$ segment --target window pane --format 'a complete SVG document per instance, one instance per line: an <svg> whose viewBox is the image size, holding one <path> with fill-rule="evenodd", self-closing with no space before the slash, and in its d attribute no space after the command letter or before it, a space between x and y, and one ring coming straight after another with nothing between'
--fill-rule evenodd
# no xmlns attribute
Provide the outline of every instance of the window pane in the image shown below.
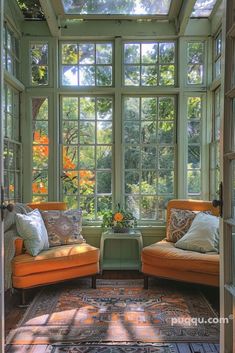
<svg viewBox="0 0 235 353"><path fill-rule="evenodd" d="M142 59L142 63L149 64L156 64L158 60L158 43L150 43L148 44L142 44L141 49L142 49L141 51Z"/></svg>
<svg viewBox="0 0 235 353"><path fill-rule="evenodd" d="M76 44L62 44L62 64L77 64L78 60L78 48Z"/></svg>
<svg viewBox="0 0 235 353"><path fill-rule="evenodd" d="M140 66L136 66L130 65L125 67L125 71L124 75L125 79L125 85L128 86L139 86L140 84Z"/></svg>
<svg viewBox="0 0 235 353"><path fill-rule="evenodd" d="M96 47L96 60L97 64L111 64L112 62L112 46L111 44L107 44L103 43L101 44L97 44Z"/></svg>
<svg viewBox="0 0 235 353"><path fill-rule="evenodd" d="M64 97L63 102L62 100L63 108L62 106L63 119L73 120L77 120L78 118L78 98L76 97Z"/></svg>
<svg viewBox="0 0 235 353"><path fill-rule="evenodd" d="M67 86L74 86L78 85L78 68L74 66L63 66L62 69L62 85Z"/></svg>
<svg viewBox="0 0 235 353"><path fill-rule="evenodd" d="M119 15L147 15L145 14L154 15L165 15L168 13L170 5L170 0L161 1L157 1L153 3L149 3L145 1L141 0L142 1L135 0L131 2L110 0L97 0L92 2L88 0L86 0L81 3L74 0L62 0L63 5L65 13L72 14L87 14L100 15L104 14Z"/></svg>

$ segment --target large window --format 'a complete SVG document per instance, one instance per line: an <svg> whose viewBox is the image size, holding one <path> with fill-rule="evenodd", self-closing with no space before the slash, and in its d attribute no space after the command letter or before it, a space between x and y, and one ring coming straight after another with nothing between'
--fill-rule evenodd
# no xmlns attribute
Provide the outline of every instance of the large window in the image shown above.
<svg viewBox="0 0 235 353"><path fill-rule="evenodd" d="M184 71L179 73L177 62L177 40L124 40L115 37L113 40L101 41L69 40L58 43L59 57L58 79L51 80L56 84L56 90L48 85L46 96L35 93L44 92L40 87L31 87L32 107L33 140L32 157L33 167L32 188L33 200L42 201L59 198L67 203L69 208L82 208L84 221L90 224L100 224L103 212L112 209L119 203L134 214L141 225L154 225L165 221L166 207L168 200L179 196L198 199L205 196L205 177L201 170L207 159L203 153L208 147L203 139L206 135L202 129L206 120L206 110L204 102L207 93L200 89L207 83L206 66L206 40L201 39L184 41L185 59ZM41 73L41 67L48 62L48 53L54 52L47 42L36 43L30 42L32 65L32 81L38 86L47 82L48 65Z"/></svg>
<svg viewBox="0 0 235 353"><path fill-rule="evenodd" d="M4 99L4 142L4 177L5 199L11 202L20 201L21 199L21 147L19 131L20 131L19 110L19 93L9 85L5 84L3 97Z"/></svg>
<svg viewBox="0 0 235 353"><path fill-rule="evenodd" d="M112 176L112 171L113 159L112 155L113 133L112 125L113 117L113 99L109 96L63 96L61 100L61 106L62 120L61 124L63 149L62 154L62 181L63 199L68 203L69 207L75 208L79 206L83 209L83 217L90 220L96 220L101 218L101 211L112 208L112 193L113 189Z"/></svg>
<svg viewBox="0 0 235 353"><path fill-rule="evenodd" d="M175 97L171 96L151 96L149 97L124 97L123 108L123 119L124 127L123 131L124 151L124 176L125 202L126 208L130 209L139 220L143 220L164 221L166 202L174 197L175 151L175 120L176 110Z"/></svg>

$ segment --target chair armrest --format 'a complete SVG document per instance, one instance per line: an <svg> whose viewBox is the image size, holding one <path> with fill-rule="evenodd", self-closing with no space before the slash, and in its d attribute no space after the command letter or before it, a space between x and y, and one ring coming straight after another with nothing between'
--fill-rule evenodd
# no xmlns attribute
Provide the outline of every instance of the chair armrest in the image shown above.
<svg viewBox="0 0 235 353"><path fill-rule="evenodd" d="M15 256L19 255L23 253L23 239L19 238L16 238L15 241Z"/></svg>

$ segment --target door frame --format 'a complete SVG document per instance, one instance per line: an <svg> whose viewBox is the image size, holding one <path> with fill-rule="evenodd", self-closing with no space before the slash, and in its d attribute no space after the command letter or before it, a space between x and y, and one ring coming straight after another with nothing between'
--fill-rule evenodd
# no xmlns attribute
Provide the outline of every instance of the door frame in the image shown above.
<svg viewBox="0 0 235 353"><path fill-rule="evenodd" d="M221 152L220 159L223 184L223 217L220 223L220 232L221 236L220 243L220 318L222 319L220 325L220 353L227 353L233 352L235 343L234 330L234 323L231 316L234 315L233 302L235 302L235 285L233 282L233 269L235 258L233 251L233 242L235 242L235 237L232 232L235 226L235 216L233 209L234 178L235 162L235 141L234 137L235 131L235 121L233 103L235 99L235 84L231 79L234 74L234 65L235 55L234 51L235 37L234 25L232 17L235 6L235 0L223 0L223 10L224 12L222 30L222 45L223 49L222 62L222 101L221 103L223 108L221 134Z"/></svg>
<svg viewBox="0 0 235 353"><path fill-rule="evenodd" d="M4 313L4 231L3 222L0 214L0 353L4 353L5 340L4 325L5 316ZM3 130L4 126L3 97L3 93L4 85L3 87L4 73L3 60L0 60L0 93L1 91L0 98L0 186L2 189L4 181L3 164ZM0 58L3 58L3 48L4 44L3 37L4 13L4 0L0 0Z"/></svg>

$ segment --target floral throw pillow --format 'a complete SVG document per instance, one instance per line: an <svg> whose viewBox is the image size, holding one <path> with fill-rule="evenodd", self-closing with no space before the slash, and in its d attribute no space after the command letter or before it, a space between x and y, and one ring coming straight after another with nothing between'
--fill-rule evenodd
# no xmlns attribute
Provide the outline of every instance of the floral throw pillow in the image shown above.
<svg viewBox="0 0 235 353"><path fill-rule="evenodd" d="M184 236L189 229L197 213L189 210L176 209L172 208L171 211L169 220L167 228L166 239L168 241L172 242L176 242Z"/></svg>
<svg viewBox="0 0 235 353"><path fill-rule="evenodd" d="M50 247L69 244L79 244L85 242L85 241L81 233L82 227L82 212L79 208L78 210L68 210L64 211L56 210L41 211L44 222L47 230Z"/></svg>

